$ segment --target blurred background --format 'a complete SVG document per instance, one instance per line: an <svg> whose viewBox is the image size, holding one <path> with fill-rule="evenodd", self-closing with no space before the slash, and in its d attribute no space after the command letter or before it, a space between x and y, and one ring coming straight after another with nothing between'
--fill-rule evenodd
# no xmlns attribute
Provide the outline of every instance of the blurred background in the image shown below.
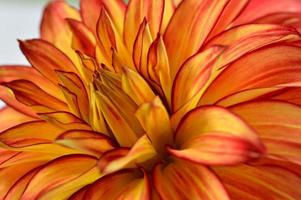
<svg viewBox="0 0 301 200"><path fill-rule="evenodd" d="M35 38L39 37L39 26L44 6L50 1L48 0L0 0L0 65L7 64L26 64L27 62L25 58L21 53L18 46L17 39L26 39ZM66 0L71 4L78 7L79 0Z"/></svg>

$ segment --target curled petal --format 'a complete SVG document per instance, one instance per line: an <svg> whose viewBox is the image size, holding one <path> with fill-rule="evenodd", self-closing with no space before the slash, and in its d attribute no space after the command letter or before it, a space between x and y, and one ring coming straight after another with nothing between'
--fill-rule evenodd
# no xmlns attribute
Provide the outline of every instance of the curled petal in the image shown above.
<svg viewBox="0 0 301 200"><path fill-rule="evenodd" d="M155 150L150 141L146 135L145 135L140 138L128 152L127 154L119 158L117 158L110 162L104 167L103 172L103 173L108 174L119 170L125 168L136 168L138 164L139 165L143 165L143 163L152 159L156 158L157 154Z"/></svg>
<svg viewBox="0 0 301 200"><path fill-rule="evenodd" d="M249 159L259 157L260 154L264 152L264 147L260 141L256 133L238 117L227 110L220 107L215 107L201 107L194 110L187 114L181 122L178 128L175 136L175 140L180 149L179 150L175 150L169 147L168 151L172 154L178 157L199 163L213 165L230 165L242 163Z"/></svg>

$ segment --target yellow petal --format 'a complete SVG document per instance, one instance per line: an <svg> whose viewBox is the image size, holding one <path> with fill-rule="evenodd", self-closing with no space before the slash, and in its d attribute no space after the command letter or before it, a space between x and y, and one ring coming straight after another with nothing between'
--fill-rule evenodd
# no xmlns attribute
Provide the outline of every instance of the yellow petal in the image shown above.
<svg viewBox="0 0 301 200"><path fill-rule="evenodd" d="M137 105L139 105L143 103L152 101L153 100L155 96L153 92L145 80L137 73L129 69L123 69L122 80L122 88L124 92L128 94Z"/></svg>
<svg viewBox="0 0 301 200"><path fill-rule="evenodd" d="M154 147L159 154L164 154L165 150L165 146L169 144L172 144L172 132L168 113L166 110L159 97L156 97L154 100L148 103L145 103L140 106L136 113L136 115L141 124Z"/></svg>

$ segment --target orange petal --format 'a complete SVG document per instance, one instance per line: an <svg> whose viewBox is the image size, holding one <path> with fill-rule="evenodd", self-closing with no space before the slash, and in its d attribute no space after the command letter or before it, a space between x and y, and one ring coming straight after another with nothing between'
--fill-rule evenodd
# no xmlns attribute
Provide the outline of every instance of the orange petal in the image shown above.
<svg viewBox="0 0 301 200"><path fill-rule="evenodd" d="M240 116L258 132L259 136L267 148L267 154L271 157L275 157L279 159L287 160L301 165L301 110L298 106L291 104L282 102L274 101L264 101L262 102L255 102L251 103L240 104L231 108L232 111Z"/></svg>
<svg viewBox="0 0 301 200"><path fill-rule="evenodd" d="M119 34L123 34L123 21L125 13L126 6L124 2L121 0L81 0L80 3L80 8L82 17L85 24L95 33L96 31L96 27L97 21L99 18L101 7L104 7L108 13L114 25L117 29Z"/></svg>
<svg viewBox="0 0 301 200"><path fill-rule="evenodd" d="M280 199L282 200L297 199L301 196L301 192L297 186L301 184L301 178L294 173L285 169L281 167L273 166L257 166L241 165L237 167L218 167L214 168L214 170L220 178L224 184L228 192L231 199L238 200L245 199L243 200L266 199Z"/></svg>
<svg viewBox="0 0 301 200"><path fill-rule="evenodd" d="M199 163L213 165L231 165L244 162L249 159L258 157L264 150L264 148L255 132L239 118L227 110L220 107L200 107L192 111L185 116L178 127L175 137L176 143L180 150L175 150L169 147L168 151L177 157L193 161Z"/></svg>
<svg viewBox="0 0 301 200"><path fill-rule="evenodd" d="M165 96L166 97L163 97L167 102L170 107L171 103L171 88L172 86L170 74L170 69L169 62L166 50L162 36L159 33L157 37L155 40L151 45L148 52L147 63L147 69L149 76L150 79L161 87Z"/></svg>
<svg viewBox="0 0 301 200"><path fill-rule="evenodd" d="M148 23L147 23L146 19L144 19L139 28L136 39L135 40L133 50L133 58L135 66L137 70L140 74L146 78L148 78L147 59L147 55L152 42L153 41L151 35Z"/></svg>
<svg viewBox="0 0 301 200"><path fill-rule="evenodd" d="M229 2L222 12L212 31L211 31L209 37L208 35L208 40L212 37L226 30L230 27L231 27L232 23L241 13L245 8L249 2L249 0L239 0L241 1L234 0L230 0Z"/></svg>
<svg viewBox="0 0 301 200"><path fill-rule="evenodd" d="M96 165L96 161L93 157L81 155L71 155L69 156L65 156L52 161L48 163L44 166L33 176L25 190L21 198L28 199L42 198L47 192L71 181L79 177L84 173L91 169ZM67 165L68 169L69 170L65 170Z"/></svg>
<svg viewBox="0 0 301 200"><path fill-rule="evenodd" d="M72 38L72 34L67 22L65 19L68 18L79 20L80 16L77 10L69 5L65 2L60 0L58 1L53 1L48 4L44 11L40 29L41 33L41 39L45 40L53 44L58 48L64 52L68 54L71 48L70 47Z"/></svg>
<svg viewBox="0 0 301 200"><path fill-rule="evenodd" d="M179 109L185 104L193 97L198 94L203 87L206 83L210 76L212 68L213 68L218 57L225 48L219 46L215 46L199 53L190 58L182 65L177 74L174 81L172 91L172 105L173 111L177 111Z"/></svg>
<svg viewBox="0 0 301 200"><path fill-rule="evenodd" d="M221 12L224 8L228 2L228 0L204 0L202 1L188 0L182 2L176 10L168 26L164 35L164 41L166 45L168 56L170 60L171 72L173 78L181 65L186 59L196 53L206 39L219 17Z"/></svg>
<svg viewBox="0 0 301 200"><path fill-rule="evenodd" d="M216 68L218 69L234 61L244 55L260 48L267 45L280 42L296 41L300 41L300 35L294 28L275 25L266 25L248 24L246 25L238 26L228 30L220 34L212 39L206 46L216 45L220 45L229 46L221 56L220 63Z"/></svg>
<svg viewBox="0 0 301 200"><path fill-rule="evenodd" d="M40 112L48 112L56 110L63 111L64 111L68 110L67 106L65 103L58 99L52 96L44 91L35 84L29 81L25 80L17 80L7 83L5 83L5 87L6 86L13 90L14 94L15 95L17 100L26 105L32 107L35 111Z"/></svg>
<svg viewBox="0 0 301 200"><path fill-rule="evenodd" d="M235 25L248 23L256 19L261 17L272 13L285 12L300 12L301 8L301 2L297 0L251 0L249 4L248 5L237 19L234 24ZM253 11L256 10L256 12Z"/></svg>
<svg viewBox="0 0 301 200"><path fill-rule="evenodd" d="M76 70L71 60L62 52L51 44L45 41L36 39L37 40L20 41L20 47L23 53L35 69L48 79L55 83L58 83L58 81L54 70L58 70L70 72L76 72Z"/></svg>
<svg viewBox="0 0 301 200"><path fill-rule="evenodd" d="M44 121L30 121L32 122L28 122L20 124L4 131L0 133L0 138L1 142L3 142L7 144L12 144L15 142L21 141L25 141L32 138L51 141L52 140L54 140L57 136L63 132L63 130Z"/></svg>
<svg viewBox="0 0 301 200"><path fill-rule="evenodd" d="M65 100L58 86L53 84L39 73L38 71L33 68L29 66L10 65L6 65L4 66L0 66L0 83L4 82L8 82L21 79L24 80L28 80L37 83L39 83L39 87L40 87L45 91L55 97L61 100Z"/></svg>
<svg viewBox="0 0 301 200"><path fill-rule="evenodd" d="M160 164L156 166L153 172L153 180L155 188L159 195L161 200L171 200L169 199L177 200L192 199L217 200L230 200L222 184L212 171L211 171L206 167L183 161L177 161L166 165Z"/></svg>
<svg viewBox="0 0 301 200"><path fill-rule="evenodd" d="M162 0L153 1L149 0L131 0L128 5L126 11L124 24L125 24L124 34L124 38L127 46L130 51L130 52L136 48L132 49L137 34L141 23L142 23L144 19L148 21L149 25L150 33L153 38L155 38L160 29L162 18L164 6L164 1Z"/></svg>
<svg viewBox="0 0 301 200"><path fill-rule="evenodd" d="M115 173L105 176L101 178L88 187L83 198L84 199L94 200L105 199L114 199L135 200L151 200L150 193L150 184L148 179L148 175L144 172L142 176L139 172L125 171L120 171Z"/></svg>
<svg viewBox="0 0 301 200"><path fill-rule="evenodd" d="M102 94L98 93L96 93L97 102L99 105L106 121L111 129L116 139L121 146L125 147L129 147L133 145L137 139L137 136L122 116L118 111L114 105L107 97Z"/></svg>
<svg viewBox="0 0 301 200"><path fill-rule="evenodd" d="M153 92L145 80L136 72L126 68L123 69L122 80L122 88L124 92L128 94L137 105L139 105L143 103L152 101L153 100L155 96Z"/></svg>
<svg viewBox="0 0 301 200"><path fill-rule="evenodd" d="M299 47L285 46L276 45L278 46L270 46L266 47L244 56L232 64L223 71L211 84L203 96L199 104L199 105L212 104L225 97L235 93L249 89L272 87L283 84L288 84L294 82L300 81L301 66L301 62L299 54L301 53L301 49Z"/></svg>
<svg viewBox="0 0 301 200"><path fill-rule="evenodd" d="M132 99L122 91L122 89L118 87L113 84L107 84L111 86L109 86L102 84L101 83L100 87L103 93L104 94L109 98L114 105L118 111L123 117L132 129L136 134L136 135L141 136L144 132L144 131L134 114L138 107Z"/></svg>
<svg viewBox="0 0 301 200"><path fill-rule="evenodd" d="M23 114L17 111L10 107L4 107L0 109L0 119L1 123L0 128L0 132L1 132L17 125L20 124L31 121L36 120L36 119Z"/></svg>
<svg viewBox="0 0 301 200"><path fill-rule="evenodd" d="M76 149L81 150L95 156L99 156L104 152L112 149L113 148L113 144L109 138L104 135L101 134L96 132L84 130L71 130L63 133L56 138L56 143L60 144L67 147Z"/></svg>
<svg viewBox="0 0 301 200"><path fill-rule="evenodd" d="M87 92L84 84L79 76L74 73L68 72L56 71L60 80L61 80L63 86L67 88L72 93L76 95L76 103L79 110L79 116L84 120L87 122L89 122L89 101ZM67 100L69 99L67 98L66 98Z"/></svg>
<svg viewBox="0 0 301 200"><path fill-rule="evenodd" d="M138 164L140 167L145 162L155 158L157 154L154 148L151 143L151 142L145 134L144 136L140 137L128 153L122 157L115 159L106 165L103 170L103 173L108 174L112 173L125 168L136 168Z"/></svg>
<svg viewBox="0 0 301 200"><path fill-rule="evenodd" d="M11 107L19 112L31 117L35 118L39 118L38 117L33 109L27 106L20 102L16 99L14 94L12 90L4 86L0 85L0 99L10 107Z"/></svg>
<svg viewBox="0 0 301 200"><path fill-rule="evenodd" d="M95 55L96 40L95 37L91 31L81 22L76 20L71 19L67 19L68 23L69 24L73 34L72 39L72 48L75 50L92 57Z"/></svg>
<svg viewBox="0 0 301 200"><path fill-rule="evenodd" d="M156 97L152 102L142 104L136 112L136 115L141 124L156 150L159 154L164 154L165 150L165 145L170 144L172 144L172 131L169 118L169 115L161 101L159 97Z"/></svg>

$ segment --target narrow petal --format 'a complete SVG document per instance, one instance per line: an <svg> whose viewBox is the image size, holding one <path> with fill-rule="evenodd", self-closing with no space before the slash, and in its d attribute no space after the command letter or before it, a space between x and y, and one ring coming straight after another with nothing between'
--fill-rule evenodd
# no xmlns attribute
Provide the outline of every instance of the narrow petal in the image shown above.
<svg viewBox="0 0 301 200"><path fill-rule="evenodd" d="M171 104L171 89L172 85L171 81L170 70L169 62L166 50L163 39L161 35L158 35L154 42L151 45L148 52L147 63L147 69L149 76L150 79L155 83L159 85L163 92L165 96L164 99L166 99L168 105L170 106Z"/></svg>
<svg viewBox="0 0 301 200"><path fill-rule="evenodd" d="M124 68L123 70L122 79L122 88L124 92L128 94L137 105L139 105L146 102L150 102L153 100L155 96L152 90L144 79L136 72L129 69Z"/></svg>
<svg viewBox="0 0 301 200"><path fill-rule="evenodd" d="M153 172L153 180L155 188L159 195L161 200L171 200L169 199L177 200L192 199L217 200L230 200L222 184L212 171L211 172L208 168L201 165L197 165L183 161L177 161L166 165L160 164L156 166Z"/></svg>
<svg viewBox="0 0 301 200"><path fill-rule="evenodd" d="M59 78L63 86L67 88L72 93L76 95L77 106L79 109L79 116L84 120L87 122L89 122L89 101L87 91L84 84L81 79L77 74L69 72L56 71Z"/></svg>
<svg viewBox="0 0 301 200"><path fill-rule="evenodd" d="M221 12L227 4L229 0L206 0L202 1L188 0L182 2L176 10L168 26L164 35L164 41L166 45L167 50L170 61L171 69L171 74L173 78L181 65L186 59L196 53L202 45L211 31L219 17Z"/></svg>
<svg viewBox="0 0 301 200"><path fill-rule="evenodd" d="M48 112L56 110L63 111L67 111L68 109L66 104L62 101L52 96L44 91L35 84L29 81L23 80L17 80L7 83L5 83L5 87L6 86L13 90L14 94L15 95L17 100L26 105L31 107L37 112Z"/></svg>
<svg viewBox="0 0 301 200"><path fill-rule="evenodd" d="M77 51L79 51L89 56L94 56L95 54L96 41L95 37L91 31L81 22L76 20L71 19L67 19L68 23L72 31L72 48Z"/></svg>
<svg viewBox="0 0 301 200"><path fill-rule="evenodd" d="M264 150L264 148L255 132L239 118L224 108L210 106L212 107L201 107L194 110L187 114L181 122L177 130L175 137L177 146L179 146L179 150L172 149L172 147L169 147L168 151L172 154L178 157L199 163L213 165L231 165L244 162L249 159L258 157Z"/></svg>
<svg viewBox="0 0 301 200"><path fill-rule="evenodd" d="M155 38L160 29L163 13L164 5L164 1L162 0L153 1L151 0L130 0L127 7L124 24L125 24L124 34L124 38L127 46L130 51L132 51L133 45L140 26L140 25L144 20L144 19L148 21L149 25L150 32L152 37Z"/></svg>
<svg viewBox="0 0 301 200"><path fill-rule="evenodd" d="M249 89L272 87L283 84L288 84L294 82L300 81L301 65L301 61L299 55L301 53L301 49L297 47L277 45L278 46L269 46L253 52L244 56L226 68L211 84L203 96L199 104L199 105L212 104L225 97L238 92Z"/></svg>
<svg viewBox="0 0 301 200"><path fill-rule="evenodd" d="M261 139L267 148L267 153L270 157L274 157L296 163L301 165L301 120L301 110L298 106L291 104L282 102L274 101L264 101L262 102L255 102L251 103L239 104L231 108L232 111L240 116L258 132Z"/></svg>
<svg viewBox="0 0 301 200"><path fill-rule="evenodd" d="M20 47L23 53L35 69L48 79L55 83L58 83L58 81L54 70L58 70L70 72L76 72L76 70L71 60L62 52L51 44L45 41L35 39L37 40L20 41Z"/></svg>
<svg viewBox="0 0 301 200"><path fill-rule="evenodd" d="M273 166L255 166L241 165L237 167L218 167L214 168L214 170L224 184L232 200L242 200L240 199L248 200L271 199L284 199L282 200L298 199L301 194L300 190L296 186L301 184L301 178L294 173L281 167Z"/></svg>
<svg viewBox="0 0 301 200"><path fill-rule="evenodd" d="M133 50L133 58L135 66L138 72L144 77L148 79L149 78L147 66L147 55L152 42L153 42L153 40L151 36L150 29L149 25L146 20L143 20L143 21L139 27L139 28L136 39L135 40Z"/></svg>
<svg viewBox="0 0 301 200"><path fill-rule="evenodd" d="M135 200L151 200L150 193L150 184L148 179L148 175L144 172L142 176L139 172L125 171L121 171L103 177L98 180L88 187L87 191L86 191L83 199L95 200L104 199L114 199Z"/></svg>
<svg viewBox="0 0 301 200"><path fill-rule="evenodd" d="M220 55L224 48L219 46L215 46L199 53L188 59L181 67L175 78L173 85L172 92L172 107L174 112L181 108L185 104L193 97L198 94L203 87L209 79L212 70L214 66L216 61ZM195 100L198 101L198 99Z"/></svg>
<svg viewBox="0 0 301 200"><path fill-rule="evenodd" d="M105 96L99 93L96 93L96 95L97 101L101 109L105 119L109 126L113 132L115 138L121 146L125 147L129 147L133 145L137 139L137 135L133 131L125 120L118 111L112 102Z"/></svg>
<svg viewBox="0 0 301 200"><path fill-rule="evenodd" d="M147 135L150 139L156 150L159 154L164 154L165 150L165 145L172 144L172 131L171 127L168 113L161 101L159 97L156 97L154 100L148 103L142 104L136 112L136 115Z"/></svg>

